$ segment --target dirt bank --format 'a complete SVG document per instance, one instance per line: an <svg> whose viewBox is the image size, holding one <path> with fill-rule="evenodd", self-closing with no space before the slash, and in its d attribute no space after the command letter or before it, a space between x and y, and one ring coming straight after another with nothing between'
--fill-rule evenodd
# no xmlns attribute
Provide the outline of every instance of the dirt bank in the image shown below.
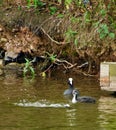
<svg viewBox="0 0 116 130"><path fill-rule="evenodd" d="M109 37L110 31L102 40L99 36L99 28L94 26L95 23L96 25L98 20L101 26L104 23L108 23L109 19L105 19L109 17L109 13L102 19L96 12L95 7L97 8L97 6L93 6L95 8L93 9L86 10L86 8L76 8L72 7L72 12L70 13L71 9L62 11L60 10L53 15L51 15L47 7L42 8L38 10L34 8L28 8L24 5L20 7L15 4L4 4L0 6L0 50L1 57L4 61L4 65L12 62L16 62L21 63L25 62L25 58L30 60L34 60L34 62L38 62L37 65L41 61L45 64L42 70L43 71L49 70L50 68L54 68L53 66L62 68L64 70L72 70L76 72L80 71L88 74L95 75L99 73L99 66L100 62L105 61L116 61L116 45L115 47L116 40L113 34L115 34L115 30L114 28L111 30L113 38ZM116 13L112 5L114 15ZM90 23L85 21L90 20ZM96 20L96 22L92 21ZM106 9L106 7L103 8Z"/></svg>

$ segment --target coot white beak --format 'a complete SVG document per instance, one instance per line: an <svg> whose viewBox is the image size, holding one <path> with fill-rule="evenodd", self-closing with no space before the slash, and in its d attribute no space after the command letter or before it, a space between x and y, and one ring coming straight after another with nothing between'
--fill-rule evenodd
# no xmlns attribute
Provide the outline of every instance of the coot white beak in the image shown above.
<svg viewBox="0 0 116 130"><path fill-rule="evenodd" d="M69 82L72 86L73 82L73 78L69 78Z"/></svg>

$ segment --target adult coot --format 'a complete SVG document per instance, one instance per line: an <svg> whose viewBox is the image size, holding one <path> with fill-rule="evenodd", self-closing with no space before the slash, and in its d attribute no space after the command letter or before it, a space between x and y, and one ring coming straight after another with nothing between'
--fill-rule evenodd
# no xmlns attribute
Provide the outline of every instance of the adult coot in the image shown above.
<svg viewBox="0 0 116 130"><path fill-rule="evenodd" d="M69 78L68 81L69 88L64 91L64 95L72 95L73 90L75 90L74 86L73 85L73 78ZM79 93L77 89L76 91L78 94L79 96Z"/></svg>

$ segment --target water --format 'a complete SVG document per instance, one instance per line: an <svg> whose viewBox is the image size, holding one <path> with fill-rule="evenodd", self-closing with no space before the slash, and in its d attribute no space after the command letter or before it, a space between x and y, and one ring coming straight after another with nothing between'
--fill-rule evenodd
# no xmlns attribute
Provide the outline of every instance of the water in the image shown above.
<svg viewBox="0 0 116 130"><path fill-rule="evenodd" d="M0 129L3 130L114 130L116 127L116 98L109 93L110 92L101 91L99 86L99 82L94 78L84 77L76 75L70 75L74 80L75 87L79 89L81 95L85 95L90 96L96 98L96 104L84 104L82 103L72 104L70 99L68 99L63 96L63 92L67 87L67 80L69 75L65 75L58 74L52 77L53 78L48 78L44 79L40 77L34 79L28 78L21 78L16 75L12 74L7 75L0 78Z"/></svg>

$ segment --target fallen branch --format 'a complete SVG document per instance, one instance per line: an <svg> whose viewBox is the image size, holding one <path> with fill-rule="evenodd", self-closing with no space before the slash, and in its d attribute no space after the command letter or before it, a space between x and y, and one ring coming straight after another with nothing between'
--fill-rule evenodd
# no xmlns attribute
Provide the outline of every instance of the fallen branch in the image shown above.
<svg viewBox="0 0 116 130"><path fill-rule="evenodd" d="M78 68L76 69L80 69L86 65L88 65L88 62L86 62L78 66L77 65L77 63L71 64L73 63L71 63L66 60L61 60L57 58L55 58L55 60L50 64L52 65L48 65L50 66L45 70L43 71L45 72L49 70L54 64L60 66L58 65L62 65L65 69L71 69L75 67L76 67ZM42 58L50 60L50 57L41 56ZM49 54L49 56L50 56L50 55Z"/></svg>
<svg viewBox="0 0 116 130"><path fill-rule="evenodd" d="M76 67L79 69L85 66L86 65L88 65L88 62L86 62L81 65Z"/></svg>
<svg viewBox="0 0 116 130"><path fill-rule="evenodd" d="M92 75L88 73L83 72L79 70L78 69L78 73L85 75L83 76L95 77L97 75Z"/></svg>

